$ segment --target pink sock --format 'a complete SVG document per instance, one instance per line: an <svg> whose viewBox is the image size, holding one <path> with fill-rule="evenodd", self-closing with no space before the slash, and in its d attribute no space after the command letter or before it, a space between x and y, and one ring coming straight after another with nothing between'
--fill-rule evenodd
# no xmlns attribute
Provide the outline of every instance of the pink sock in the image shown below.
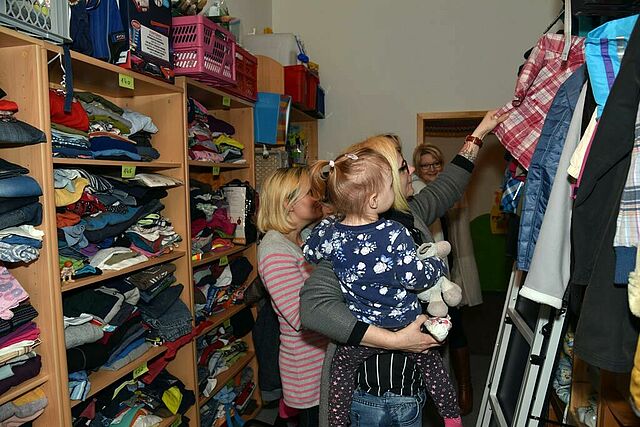
<svg viewBox="0 0 640 427"><path fill-rule="evenodd" d="M447 427L461 427L463 426L461 417L456 417L458 418L445 418L444 421L444 426Z"/></svg>

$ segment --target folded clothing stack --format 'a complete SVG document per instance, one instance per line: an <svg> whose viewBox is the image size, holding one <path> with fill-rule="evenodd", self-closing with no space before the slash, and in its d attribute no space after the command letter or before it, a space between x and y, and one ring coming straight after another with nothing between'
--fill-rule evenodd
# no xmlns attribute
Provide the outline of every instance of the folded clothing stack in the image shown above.
<svg viewBox="0 0 640 427"><path fill-rule="evenodd" d="M102 97L89 92L76 92L70 113L64 113L64 95L61 91L49 90L49 96L51 113L53 152L55 156L61 157L145 161L151 161L159 158L160 154L151 144L151 136L159 131L150 117L135 111L123 109Z"/></svg>
<svg viewBox="0 0 640 427"><path fill-rule="evenodd" d="M101 370L117 370L143 355L153 346L175 341L192 332L192 317L188 307L179 299L184 287L180 284L170 286L175 281L173 264L163 264L126 277L116 278L102 282L100 287L93 289L85 289L65 295L63 299L63 308L68 371L70 375L70 394L74 400L83 400L90 389L89 379L86 371Z"/></svg>
<svg viewBox="0 0 640 427"><path fill-rule="evenodd" d="M198 359L198 376L199 392L205 396L208 397L217 385L216 377L221 373L227 370L242 357L246 354L248 347L246 343L238 338L233 334L233 330L231 326L228 327L221 327L217 330L209 334L200 337L196 340Z"/></svg>
<svg viewBox="0 0 640 427"><path fill-rule="evenodd" d="M32 178L26 175L30 170L0 158L0 260L7 262L30 262L38 258L39 250L42 246L42 239L43 233L31 226L41 224L42 218L42 205L38 200L42 193L40 185Z"/></svg>
<svg viewBox="0 0 640 427"><path fill-rule="evenodd" d="M24 425L34 420L42 414L48 403L46 396L42 387L39 387L26 393L12 401L6 403L0 406L0 425L8 427Z"/></svg>
<svg viewBox="0 0 640 427"><path fill-rule="evenodd" d="M233 247L232 241L236 225L228 216L228 204L223 190L214 190L207 184L191 179L190 198L191 230L192 239L191 244L193 254L203 254L209 252L223 251Z"/></svg>
<svg viewBox="0 0 640 427"><path fill-rule="evenodd" d="M232 137L235 133L235 129L232 125L209 114L205 107L196 100L192 98L188 98L188 116L189 128L188 130L189 158L193 160L214 162L219 163L223 162L241 164L239 163L247 163L243 156L244 145Z"/></svg>
<svg viewBox="0 0 640 427"><path fill-rule="evenodd" d="M43 142L46 142L46 135L40 130L29 124L16 119L15 115L19 110L18 105L13 101L1 99L7 94L0 88L0 145L30 145Z"/></svg>
<svg viewBox="0 0 640 427"><path fill-rule="evenodd" d="M203 267L194 269L193 274L195 289L194 287L196 321L199 322L214 314L221 312L232 304L241 302L234 298L235 293L242 294L245 286L248 286L247 280L254 268L246 257L239 257L230 261L229 265L222 266L210 264Z"/></svg>
<svg viewBox="0 0 640 427"><path fill-rule="evenodd" d="M56 222L58 230L59 261L61 269L70 269L73 279L100 274L105 270L118 270L131 266L172 251L181 240L168 219L164 218L160 213L164 207L159 200L167 196L167 191L160 187L148 187L143 180L125 181L108 176L96 175L81 169L54 169L55 198L57 209ZM172 185L177 182L171 178L159 176L167 179Z"/></svg>
<svg viewBox="0 0 640 427"><path fill-rule="evenodd" d="M184 415L195 402L195 396L193 391L187 389L180 380L164 370L149 385L138 381L123 387L123 381L119 381L97 394L89 401L80 404L72 409L73 425L120 426L149 426L159 424L162 420L177 414L182 414L180 426L188 426L190 421Z"/></svg>
<svg viewBox="0 0 640 427"><path fill-rule="evenodd" d="M200 409L201 426L217 426L228 425L232 425L234 422L241 426L242 418L239 416L254 412L256 408L256 402L251 398L256 388L256 385L253 380L253 371L251 367L246 367L239 375L228 383L208 402Z"/></svg>
<svg viewBox="0 0 640 427"><path fill-rule="evenodd" d="M41 358L33 351L40 343L40 330L32 320L36 317L37 313L30 304L24 303L29 297L27 293L13 276L4 266L0 265L0 317L0 363L0 394L4 393L11 388L37 376L41 368Z"/></svg>

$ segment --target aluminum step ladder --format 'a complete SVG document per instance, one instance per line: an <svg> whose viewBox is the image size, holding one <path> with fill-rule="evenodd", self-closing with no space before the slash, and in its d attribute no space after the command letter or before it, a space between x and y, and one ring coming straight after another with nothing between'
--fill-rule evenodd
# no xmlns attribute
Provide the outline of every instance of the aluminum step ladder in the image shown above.
<svg viewBox="0 0 640 427"><path fill-rule="evenodd" d="M566 309L557 310L547 305L536 303L518 295L526 273L516 270L514 264L503 309L501 322L484 391L476 427L529 427L547 425L543 411L548 404L546 397L552 377L557 353L563 336Z"/></svg>

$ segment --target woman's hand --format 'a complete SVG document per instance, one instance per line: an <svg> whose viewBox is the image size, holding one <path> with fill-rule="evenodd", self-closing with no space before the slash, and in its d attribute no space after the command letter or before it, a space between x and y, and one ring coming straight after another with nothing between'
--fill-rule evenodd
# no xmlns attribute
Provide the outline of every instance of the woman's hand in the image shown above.
<svg viewBox="0 0 640 427"><path fill-rule="evenodd" d="M428 318L424 315L420 315L415 321L401 330L393 333L394 337L389 347L394 350L400 350L410 352L419 353L434 347L440 346L441 344L429 334L421 332L421 327Z"/></svg>
<svg viewBox="0 0 640 427"><path fill-rule="evenodd" d="M481 122L474 131L472 135L481 139L482 139L488 134L493 131L496 126L501 123L508 118L508 113L498 117L496 115L497 110L492 110L487 112Z"/></svg>

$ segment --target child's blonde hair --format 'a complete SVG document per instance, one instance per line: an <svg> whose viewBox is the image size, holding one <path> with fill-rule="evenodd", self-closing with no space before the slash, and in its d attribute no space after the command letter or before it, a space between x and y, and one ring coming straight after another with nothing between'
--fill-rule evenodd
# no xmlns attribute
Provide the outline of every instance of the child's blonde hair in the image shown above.
<svg viewBox="0 0 640 427"><path fill-rule="evenodd" d="M365 148L371 149L382 155L390 166L395 198L393 208L403 212L409 212L409 206L407 200L401 187L401 182L398 167L394 166L398 163L398 154L401 154L401 148L399 138L391 134L384 134L371 137L361 142L354 144L348 148L345 152Z"/></svg>
<svg viewBox="0 0 640 427"><path fill-rule="evenodd" d="M391 172L391 168L386 158L371 148L358 148L344 153L333 161L316 161L311 167L310 173L311 177L311 194L331 206L336 213L344 215L349 214L361 214L365 212L368 201L372 194L381 192L385 183L385 177Z"/></svg>
<svg viewBox="0 0 640 427"><path fill-rule="evenodd" d="M296 229L296 225L291 220L289 216L290 207L294 205L309 193L311 185L310 181L309 170L304 167L297 167L295 168L280 168L273 172L265 181L260 192L260 206L257 217L257 227L262 232L273 230L286 234Z"/></svg>

